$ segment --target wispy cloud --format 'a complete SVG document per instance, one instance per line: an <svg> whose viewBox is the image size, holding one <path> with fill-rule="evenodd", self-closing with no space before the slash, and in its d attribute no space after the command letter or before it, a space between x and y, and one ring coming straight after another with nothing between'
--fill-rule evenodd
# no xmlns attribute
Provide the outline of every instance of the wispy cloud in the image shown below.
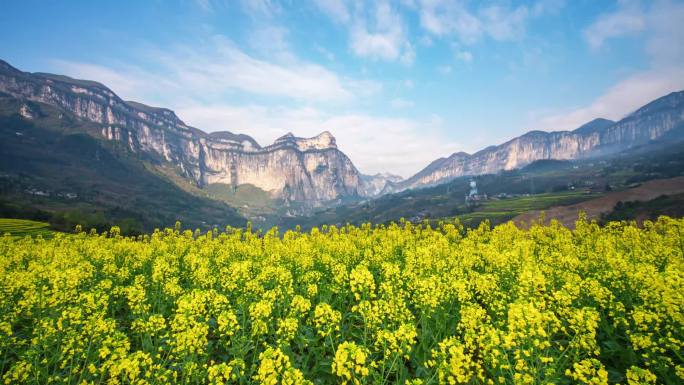
<svg viewBox="0 0 684 385"><path fill-rule="evenodd" d="M654 99L670 92L684 89L684 23L684 4L680 2L663 1L649 2L647 6L635 1L622 1L615 12L601 15L585 30L584 34L590 48L595 49L609 43L609 39L639 33L646 38L645 51L650 61L650 68L635 72L618 81L586 106L582 106L555 113L541 118L538 127L553 130L573 129L590 120L600 117L612 119L619 119L632 112L639 107Z"/></svg>
<svg viewBox="0 0 684 385"><path fill-rule="evenodd" d="M281 62L292 62L297 61L295 57L288 42L288 38L289 32L287 28L272 24L268 24L254 27L248 39L250 48L264 57L276 59Z"/></svg>
<svg viewBox="0 0 684 385"><path fill-rule="evenodd" d="M240 0L243 10L249 15L253 17L271 17L277 15L281 10L281 6L277 1L269 0Z"/></svg>
<svg viewBox="0 0 684 385"><path fill-rule="evenodd" d="M486 5L478 8L469 6L467 2L444 0L421 0L418 7L421 26L429 33L438 37L456 37L461 43L472 44L487 36L495 40L503 41L520 39L525 33L527 25L531 20L547 14L555 13L566 4L561 0L539 0L531 6L523 5L513 7L503 4Z"/></svg>
<svg viewBox="0 0 684 385"><path fill-rule="evenodd" d="M424 0L420 2L420 22L423 28L431 34L437 36L443 36L451 34L456 34L463 42L473 42L479 38L483 32L483 27L481 21L468 10L463 3L450 1L430 0Z"/></svg>
<svg viewBox="0 0 684 385"><path fill-rule="evenodd" d="M624 1L619 9L615 12L602 15L584 31L584 36L591 48L596 49L600 48L607 39L633 34L643 31L646 26L645 16L638 1Z"/></svg>
<svg viewBox="0 0 684 385"><path fill-rule="evenodd" d="M186 123L207 131L227 130L254 136L260 143L267 144L290 130L298 136L313 136L327 129L335 135L341 149L346 152L361 171L369 173L390 171L407 176L420 169L437 155L449 154L459 147L457 143L444 140L441 120L413 118L390 118L377 114L355 111L354 104L383 92L382 84L372 80L353 78L339 74L320 65L304 61L292 54L290 59L283 62L258 58L250 55L222 36L216 36L198 43L178 46L164 51L147 47L145 56L146 67L111 62L107 65L57 60L53 64L59 72L76 77L100 81L127 99L173 109ZM397 97L389 103L396 108L410 108L413 102ZM403 89L413 87L413 82L406 79L398 82Z"/></svg>
<svg viewBox="0 0 684 385"><path fill-rule="evenodd" d="M587 106L580 107L543 117L537 127L549 130L572 130L591 120L600 117L615 120L620 119L649 102L672 91L684 89L684 69L671 69L664 72L660 70L640 72L618 82Z"/></svg>
<svg viewBox="0 0 684 385"><path fill-rule="evenodd" d="M317 7L334 21L341 23L345 23L349 22L350 18L350 12L347 5L347 2L343 0L314 0L314 2L317 6Z"/></svg>
<svg viewBox="0 0 684 385"><path fill-rule="evenodd" d="M118 92L136 97L145 97L158 90L173 88L175 93L180 90L192 97L200 99L210 99L223 96L232 91L239 91L254 95L285 98L310 102L348 101L366 92L380 89L381 85L371 80L346 79L318 64L298 60L292 54L289 63L280 63L257 58L248 54L227 38L217 35L199 44L179 46L172 50L151 50L147 55L155 70L149 71L128 66L121 68L111 68L92 64L61 61L57 62L59 69L75 76L106 80ZM149 88L135 87L146 79L154 80ZM129 80L119 80L123 76Z"/></svg>

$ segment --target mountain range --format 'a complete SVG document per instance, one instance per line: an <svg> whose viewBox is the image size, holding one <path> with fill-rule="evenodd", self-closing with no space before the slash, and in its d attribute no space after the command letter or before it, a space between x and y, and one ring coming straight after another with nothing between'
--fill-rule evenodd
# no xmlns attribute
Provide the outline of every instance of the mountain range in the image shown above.
<svg viewBox="0 0 684 385"><path fill-rule="evenodd" d="M472 154L460 152L435 160L416 174L406 179L390 174L363 175L338 147L332 134L326 131L312 138L301 138L289 133L277 139L273 144L262 146L250 136L226 131L207 133L184 123L173 111L122 99L104 85L93 81L73 79L62 75L23 72L0 60L0 97L3 101L1 111L4 155L0 169L7 180L24 180L22 188L43 191L51 186L31 186L41 179L55 181L54 168L19 165L19 148L30 148L29 131L21 132L21 127L44 128L57 139L48 145L55 147L49 162L63 162L62 169L68 169L70 163L58 156L69 149L59 145L60 137L71 135L85 135L99 153L107 152L113 160L154 176L141 179L155 180L195 199L216 200L208 191L236 191L243 186L249 186L263 196L271 207L299 208L300 215L307 208L333 205L346 200L371 199L380 195L441 184L462 176L486 174L523 167L535 161L547 159L573 160L608 155L670 136L681 136L684 125L684 91L672 93L653 101L618 121L596 119L572 131L532 131L497 146L491 146ZM93 178L108 178L109 186L119 183L104 173ZM69 153L69 159L79 159L79 153ZM78 164L86 168L88 163L80 159ZM33 139L37 144L42 139L39 134ZM5 187L6 191L20 191L15 188ZM244 206L231 201L231 206ZM64 171L71 178L79 178Z"/></svg>
<svg viewBox="0 0 684 385"><path fill-rule="evenodd" d="M582 159L613 154L646 144L651 141L659 139L666 135L681 135L684 123L684 91L669 94L653 101L633 112L617 122L600 118L591 121L572 131L556 131L552 132L532 131L496 146L491 146L472 154L457 152L446 158L439 158L408 179L389 185L385 192L393 192L439 184L460 176L486 174L523 167L535 161L544 159L573 160Z"/></svg>
<svg viewBox="0 0 684 385"><path fill-rule="evenodd" d="M284 135L269 146L262 147L250 136L223 131L209 134L187 125L171 110L147 106L141 103L124 101L108 88L99 83L73 79L63 76L40 73L31 74L19 71L5 62L0 62L0 90L14 98L47 104L58 108L80 119L100 124L99 137L122 144L132 152L156 159L173 167L178 175L201 187L218 183L233 186L251 184L287 201L319 202L333 200L341 196L356 196L365 193L360 174L348 157L337 148L334 137L326 131L313 138L298 138L291 134ZM34 114L26 103L19 112L25 119L31 119Z"/></svg>

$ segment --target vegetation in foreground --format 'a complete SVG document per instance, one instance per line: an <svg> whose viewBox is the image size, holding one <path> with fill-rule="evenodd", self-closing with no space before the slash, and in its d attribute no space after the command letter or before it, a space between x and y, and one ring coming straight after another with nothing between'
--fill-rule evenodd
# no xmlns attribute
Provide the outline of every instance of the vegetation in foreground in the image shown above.
<svg viewBox="0 0 684 385"><path fill-rule="evenodd" d="M490 229L486 223L470 231L455 222L434 228L404 223L373 227L324 227L307 233L270 231L266 235L231 228L202 235L174 228L135 238L120 237L117 227L106 233L56 234L52 239L1 237L0 244L0 365L4 383L46 383L323 384L608 384L681 384L684 379L683 342L684 338L684 219L661 218L637 228L633 224L613 222L603 227L580 220L573 231L554 223L522 230L510 223Z"/></svg>

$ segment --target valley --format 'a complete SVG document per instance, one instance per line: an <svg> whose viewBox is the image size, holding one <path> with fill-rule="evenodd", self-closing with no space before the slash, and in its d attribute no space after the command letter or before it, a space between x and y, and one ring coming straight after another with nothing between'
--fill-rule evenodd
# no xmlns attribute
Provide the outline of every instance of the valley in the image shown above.
<svg viewBox="0 0 684 385"><path fill-rule="evenodd" d="M78 223L101 230L118 224L125 234L139 234L180 221L189 226L206 230L227 225L241 226L249 220L255 228L310 228L327 224L387 223L403 219L413 222L458 219L468 226L475 226L487 219L493 226L523 214L593 199L613 190L623 190L647 180L682 176L682 145L684 138L684 92L675 92L656 99L618 121L597 118L572 131L534 131L471 154L460 152L434 161L418 173L406 179L387 173L364 175L338 147L334 136L328 131L307 139L287 133L265 147L249 136L226 131L208 133L185 124L173 111L124 100L100 83L51 74L23 72L0 61L0 160L0 216L48 221L55 230L68 231ZM482 196L473 201L466 201L470 182L476 183Z"/></svg>
<svg viewBox="0 0 684 385"><path fill-rule="evenodd" d="M486 219L493 225L500 224L528 211L535 211L534 215L539 216L539 210L545 210L558 205L569 205L593 199L612 192L628 190L646 181L674 178L684 175L684 142L654 144L630 150L616 155L576 161L540 160L520 169L469 177L461 177L437 186L388 194L378 198L321 210L312 216L282 222L283 227L290 228L297 224L307 228L328 223L339 225L350 224L398 222L401 218L413 222L449 220L458 219L467 226L475 227ZM469 191L470 181L475 181L479 192L487 195L487 199L468 204L465 198ZM669 191L659 192L656 188L654 198ZM573 214L575 220L578 213L577 209Z"/></svg>
<svg viewBox="0 0 684 385"><path fill-rule="evenodd" d="M684 385L684 6L684 0L303 0L28 1L2 0L0 16L0 383L23 385Z"/></svg>

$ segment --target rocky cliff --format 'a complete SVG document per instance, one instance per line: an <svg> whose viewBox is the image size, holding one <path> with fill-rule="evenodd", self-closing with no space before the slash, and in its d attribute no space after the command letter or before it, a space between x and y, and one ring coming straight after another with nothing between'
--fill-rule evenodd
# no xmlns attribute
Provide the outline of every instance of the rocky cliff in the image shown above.
<svg viewBox="0 0 684 385"><path fill-rule="evenodd" d="M270 146L262 147L250 136L226 132L216 132L209 134L187 125L170 110L123 100L102 84L51 74L23 72L0 60L0 91L18 99L49 104L79 118L99 125L99 132L91 133L121 143L131 151L147 158L172 165L180 175L200 187L215 183L222 183L232 185L251 184L285 200L315 203L336 199L340 197L362 195L367 191L358 171L346 155L339 150L332 135L326 132L312 138L298 138L289 134L278 139ZM24 109L19 113L30 118L31 111Z"/></svg>
<svg viewBox="0 0 684 385"><path fill-rule="evenodd" d="M485 174L522 167L537 160L546 159L573 160L614 153L664 138L668 135L680 132L684 127L684 91L680 91L662 97L646 105L617 122L604 119L596 119L572 131L560 131L554 132L532 131L497 146L491 146L472 154L460 152L436 160L415 175L401 182L389 185L387 190L394 192L410 188L415 188L438 184L460 176Z"/></svg>

